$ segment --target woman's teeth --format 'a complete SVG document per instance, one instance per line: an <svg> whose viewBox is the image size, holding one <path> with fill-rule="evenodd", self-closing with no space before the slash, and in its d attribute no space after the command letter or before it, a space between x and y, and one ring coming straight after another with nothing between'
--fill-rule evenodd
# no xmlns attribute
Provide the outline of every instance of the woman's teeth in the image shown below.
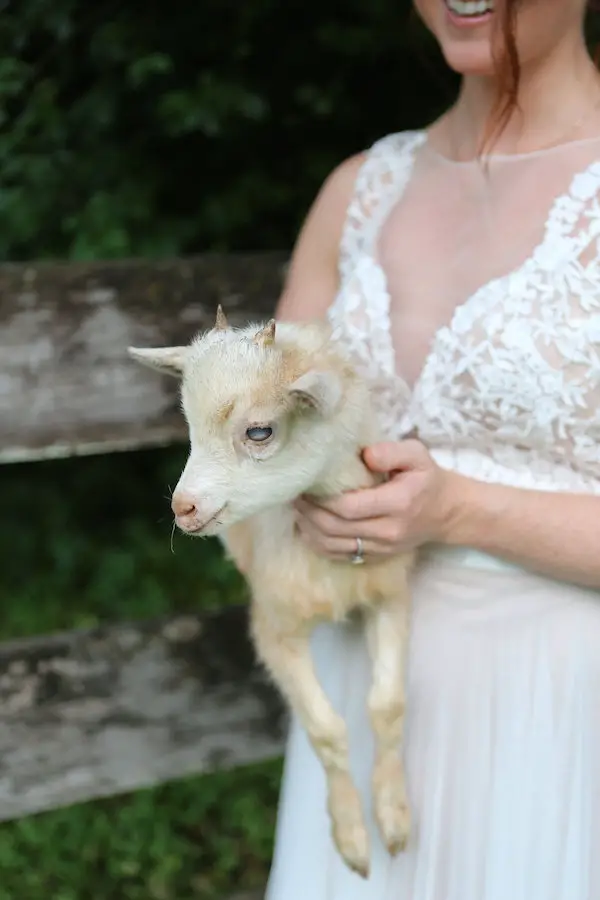
<svg viewBox="0 0 600 900"><path fill-rule="evenodd" d="M471 17L480 16L493 11L494 7L493 0L445 0L447 6L451 12L458 16L465 17Z"/></svg>

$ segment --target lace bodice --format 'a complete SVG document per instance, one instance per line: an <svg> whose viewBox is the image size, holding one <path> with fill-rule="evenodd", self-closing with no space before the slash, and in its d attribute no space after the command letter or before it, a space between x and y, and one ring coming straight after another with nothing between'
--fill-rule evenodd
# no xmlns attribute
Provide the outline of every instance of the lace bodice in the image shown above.
<svg viewBox="0 0 600 900"><path fill-rule="evenodd" d="M428 302L427 290L411 309L411 296L403 296L403 270L417 295L420 282L431 283L426 266L436 266L436 249L411 266L411 259L393 282L388 275L402 257L402 244L417 245L401 209L414 184L410 221L435 220L436 206L418 209L421 182L423 202L429 197L426 186L439 176L440 191L446 178L449 192L461 172L441 169L450 162L430 155L430 173L421 163L431 152L424 132L409 132L383 138L369 152L359 174L344 231L340 251L340 290L328 314L336 337L342 341L373 386L374 400L384 433L395 440L415 430L440 464L480 479L552 490L560 489L600 493L600 142L581 145L570 172L562 157L547 156L539 172L550 173L560 159L562 173L568 172L564 192L554 195L538 216L529 206L512 220L523 241L507 259L506 274L497 274L460 296L461 282L447 261L435 275L441 285L447 271L449 304L433 299L427 324L430 334L412 380L404 373L403 361L419 343L416 336L403 343L403 338ZM464 284L482 262L475 252L471 263L465 249ZM499 208L509 209L510 176L503 180ZM537 161L531 158L522 185L531 187ZM490 247L502 246L503 234L491 232ZM385 233L398 211L400 216L396 233ZM451 237L437 226L438 246ZM478 228L477 207L471 207L474 228ZM382 235L388 249L384 266ZM544 174L541 194L549 181ZM579 157L587 163L577 168Z"/></svg>

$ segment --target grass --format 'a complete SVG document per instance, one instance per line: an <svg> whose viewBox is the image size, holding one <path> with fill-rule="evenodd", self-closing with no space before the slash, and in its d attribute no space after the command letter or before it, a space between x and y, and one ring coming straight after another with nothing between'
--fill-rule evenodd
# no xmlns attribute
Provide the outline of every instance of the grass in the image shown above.
<svg viewBox="0 0 600 900"><path fill-rule="evenodd" d="M0 825L0 900L191 900L212 900L232 890L264 884L271 848L275 805L280 766L267 765L196 779L191 779L105 801L96 801Z"/></svg>
<svg viewBox="0 0 600 900"><path fill-rule="evenodd" d="M279 779L279 766L262 766L196 779L191 779L105 801L96 801L0 825L0 900L190 900L212 900L233 890L264 884L271 850L275 803Z"/></svg>
<svg viewBox="0 0 600 900"><path fill-rule="evenodd" d="M0 586L0 639L16 637L238 602L245 597L243 581L223 557L217 541L193 541L176 534L171 551L171 519L166 496L177 479L185 454L180 449L1 467L0 476L3 515L0 524L0 538L5 549ZM211 900L232 890L264 883L271 852L280 765L271 763L226 773L189 779L122 797L92 802L0 825L0 900Z"/></svg>

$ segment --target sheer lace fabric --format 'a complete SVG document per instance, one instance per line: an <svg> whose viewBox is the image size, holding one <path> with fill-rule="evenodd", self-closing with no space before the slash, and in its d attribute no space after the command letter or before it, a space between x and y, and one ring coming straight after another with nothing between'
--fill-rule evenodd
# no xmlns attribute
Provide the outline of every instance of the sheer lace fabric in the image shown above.
<svg viewBox="0 0 600 900"><path fill-rule="evenodd" d="M441 464L479 478L546 489L600 491L600 139L589 139L533 154L492 158L487 164L450 162L431 148L423 131L388 136L373 147L361 171L347 218L340 258L341 289L329 314L336 332L373 384L382 427L391 438L416 430Z"/></svg>

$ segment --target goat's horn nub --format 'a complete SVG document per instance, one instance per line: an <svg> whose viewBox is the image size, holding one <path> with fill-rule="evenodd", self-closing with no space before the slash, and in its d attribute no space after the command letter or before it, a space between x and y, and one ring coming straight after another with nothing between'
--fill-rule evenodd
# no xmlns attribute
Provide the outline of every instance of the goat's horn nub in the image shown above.
<svg viewBox="0 0 600 900"><path fill-rule="evenodd" d="M229 330L229 324L222 307L220 303L217 308L216 318L215 327L214 325L215 330L220 331Z"/></svg>
<svg viewBox="0 0 600 900"><path fill-rule="evenodd" d="M260 346L265 347L272 345L275 339L276 323L275 319L271 319L262 329L257 332L254 338L254 342Z"/></svg>

